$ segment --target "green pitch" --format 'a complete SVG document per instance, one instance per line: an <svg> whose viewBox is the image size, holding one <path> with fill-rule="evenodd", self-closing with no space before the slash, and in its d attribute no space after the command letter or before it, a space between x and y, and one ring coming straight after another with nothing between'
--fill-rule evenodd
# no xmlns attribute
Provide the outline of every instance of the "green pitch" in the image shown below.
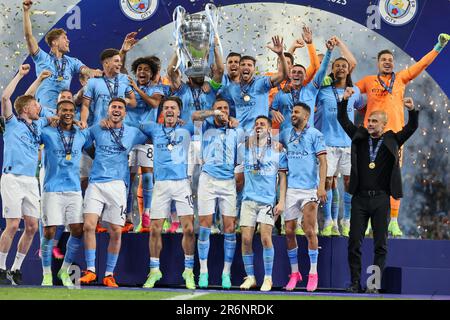
<svg viewBox="0 0 450 320"><path fill-rule="evenodd" d="M71 290L62 288L24 288L2 287L0 290L0 300L118 300L148 300L175 299L179 297L184 300L281 300L384 300L385 298L378 296L372 298L366 297L347 297L316 295L278 295L256 294L250 294L230 293L226 292L222 293L218 292L210 293L185 290L179 291L160 291L157 289L153 290L131 289L126 290L114 289L75 289Z"/></svg>

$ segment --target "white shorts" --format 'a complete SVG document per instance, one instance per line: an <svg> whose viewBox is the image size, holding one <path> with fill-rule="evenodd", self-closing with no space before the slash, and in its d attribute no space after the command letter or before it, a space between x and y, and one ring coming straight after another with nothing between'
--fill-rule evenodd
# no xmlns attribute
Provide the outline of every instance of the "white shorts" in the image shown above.
<svg viewBox="0 0 450 320"><path fill-rule="evenodd" d="M261 223L269 225L274 226L274 217L273 206L269 205L262 204L252 201L247 200L243 201L241 206L240 225L242 227L255 227L257 223Z"/></svg>
<svg viewBox="0 0 450 320"><path fill-rule="evenodd" d="M327 177L337 176L339 173L346 176L349 176L351 171L351 147L327 147Z"/></svg>
<svg viewBox="0 0 450 320"><path fill-rule="evenodd" d="M1 175L1 194L3 211L3 218L14 218L19 219L25 216L33 217L39 219L40 217L40 205L39 186L37 178L23 175L17 175L8 173Z"/></svg>
<svg viewBox="0 0 450 320"><path fill-rule="evenodd" d="M49 226L56 226L83 223L83 214L82 210L83 200L81 192L44 192L42 195L42 222L44 227Z"/></svg>
<svg viewBox="0 0 450 320"><path fill-rule="evenodd" d="M306 190L302 189L298 189L288 188L286 195L286 209L284 213L285 216L284 219L286 221L294 220L300 217L300 211L302 211L305 205L311 202L318 202L317 194L317 190L315 189Z"/></svg>
<svg viewBox="0 0 450 320"><path fill-rule="evenodd" d="M183 180L174 180L156 181L154 185L151 207L151 219L165 219L169 217L171 212L171 202L174 201L178 218L181 216L193 215L193 199L189 179L185 179Z"/></svg>
<svg viewBox="0 0 450 320"><path fill-rule="evenodd" d="M93 162L93 160L88 154L83 151L81 155L80 164L80 178L87 178L89 177Z"/></svg>
<svg viewBox="0 0 450 320"><path fill-rule="evenodd" d="M125 225L126 214L127 194L125 183L123 181L115 180L110 182L100 183L89 183L85 196L83 207L84 214L89 213L94 213L101 217L102 221L121 226Z"/></svg>
<svg viewBox="0 0 450 320"><path fill-rule="evenodd" d="M143 144L145 145L140 144L135 146L131 151L129 155L129 167L131 167L131 173L137 173L138 167L146 167L153 168L153 155L154 157L153 148L153 144Z"/></svg>
<svg viewBox="0 0 450 320"><path fill-rule="evenodd" d="M223 180L217 179L204 172L202 172L199 179L198 200L198 212L199 216L206 216L215 213L216 205L216 199L218 202L219 210L222 215L236 217L236 183L234 178L232 179Z"/></svg>

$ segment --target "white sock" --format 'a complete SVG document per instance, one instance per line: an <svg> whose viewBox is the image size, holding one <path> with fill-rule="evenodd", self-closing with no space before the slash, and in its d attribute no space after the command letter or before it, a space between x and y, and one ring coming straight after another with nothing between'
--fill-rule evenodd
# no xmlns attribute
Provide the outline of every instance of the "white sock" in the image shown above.
<svg viewBox="0 0 450 320"><path fill-rule="evenodd" d="M294 273L299 272L298 265L298 263L294 264L291 264L291 273Z"/></svg>
<svg viewBox="0 0 450 320"><path fill-rule="evenodd" d="M203 260L199 260L200 264L200 273L208 273L207 260L207 259Z"/></svg>
<svg viewBox="0 0 450 320"><path fill-rule="evenodd" d="M332 220L330 218L328 221L327 219L324 223L324 228L327 227L332 224Z"/></svg>
<svg viewBox="0 0 450 320"><path fill-rule="evenodd" d="M68 271L71 265L71 263L65 262L63 262L61 269L67 271Z"/></svg>
<svg viewBox="0 0 450 320"><path fill-rule="evenodd" d="M8 254L8 252L4 253L5 252L0 252L0 269L6 270L6 261Z"/></svg>
<svg viewBox="0 0 450 320"><path fill-rule="evenodd" d="M334 226L338 227L336 226L338 226L338 222L337 219L335 219L333 220Z"/></svg>
<svg viewBox="0 0 450 320"><path fill-rule="evenodd" d="M49 267L43 267L43 273L46 274L50 274L52 273L51 268L51 266L47 266Z"/></svg>
<svg viewBox="0 0 450 320"><path fill-rule="evenodd" d="M313 274L317 274L317 263L311 263L310 268L310 272L308 273Z"/></svg>
<svg viewBox="0 0 450 320"><path fill-rule="evenodd" d="M96 272L96 268L94 267L91 267L87 268L87 270L92 272L95 273Z"/></svg>
<svg viewBox="0 0 450 320"><path fill-rule="evenodd" d="M265 276L264 279L265 281L267 279L272 280L272 276Z"/></svg>
<svg viewBox="0 0 450 320"><path fill-rule="evenodd" d="M57 247L59 242L59 240L55 240L54 238L53 243L53 247Z"/></svg>
<svg viewBox="0 0 450 320"><path fill-rule="evenodd" d="M145 208L144 211L144 213L150 215L150 208Z"/></svg>
<svg viewBox="0 0 450 320"><path fill-rule="evenodd" d="M230 274L231 264L230 262L226 262L224 263L223 274Z"/></svg>
<svg viewBox="0 0 450 320"><path fill-rule="evenodd" d="M11 269L11 271L13 271L20 270L21 266L26 255L19 252L17 252L14 263Z"/></svg>
<svg viewBox="0 0 450 320"><path fill-rule="evenodd" d="M391 217L391 222L397 222L397 217Z"/></svg>
<svg viewBox="0 0 450 320"><path fill-rule="evenodd" d="M112 276L113 274L113 272L105 272L105 277Z"/></svg>

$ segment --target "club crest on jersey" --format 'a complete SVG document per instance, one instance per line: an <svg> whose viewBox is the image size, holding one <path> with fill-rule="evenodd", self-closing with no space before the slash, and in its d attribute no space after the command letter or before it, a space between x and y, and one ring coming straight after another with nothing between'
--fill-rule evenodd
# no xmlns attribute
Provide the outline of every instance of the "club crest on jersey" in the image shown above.
<svg viewBox="0 0 450 320"><path fill-rule="evenodd" d="M140 21L146 20L150 18L155 12L158 6L158 0L120 0L120 6L123 13L129 18L133 20Z"/></svg>
<svg viewBox="0 0 450 320"><path fill-rule="evenodd" d="M418 0L380 0L378 6L381 16L385 22L391 25L396 26L402 26L410 22L415 16L417 12L418 6Z"/></svg>

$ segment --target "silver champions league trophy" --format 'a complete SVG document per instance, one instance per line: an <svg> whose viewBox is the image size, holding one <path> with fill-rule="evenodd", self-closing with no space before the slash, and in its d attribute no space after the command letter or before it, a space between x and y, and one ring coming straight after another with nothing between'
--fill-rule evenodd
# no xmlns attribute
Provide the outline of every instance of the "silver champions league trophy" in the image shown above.
<svg viewBox="0 0 450 320"><path fill-rule="evenodd" d="M205 13L191 14L187 14L184 8L179 6L173 11L173 18L175 26L174 34L177 48L178 63L175 68L181 70L187 77L202 77L210 73L210 67L214 62L214 37L217 33L218 19L218 9L212 4L205 5ZM221 45L219 40L220 51L222 51Z"/></svg>

